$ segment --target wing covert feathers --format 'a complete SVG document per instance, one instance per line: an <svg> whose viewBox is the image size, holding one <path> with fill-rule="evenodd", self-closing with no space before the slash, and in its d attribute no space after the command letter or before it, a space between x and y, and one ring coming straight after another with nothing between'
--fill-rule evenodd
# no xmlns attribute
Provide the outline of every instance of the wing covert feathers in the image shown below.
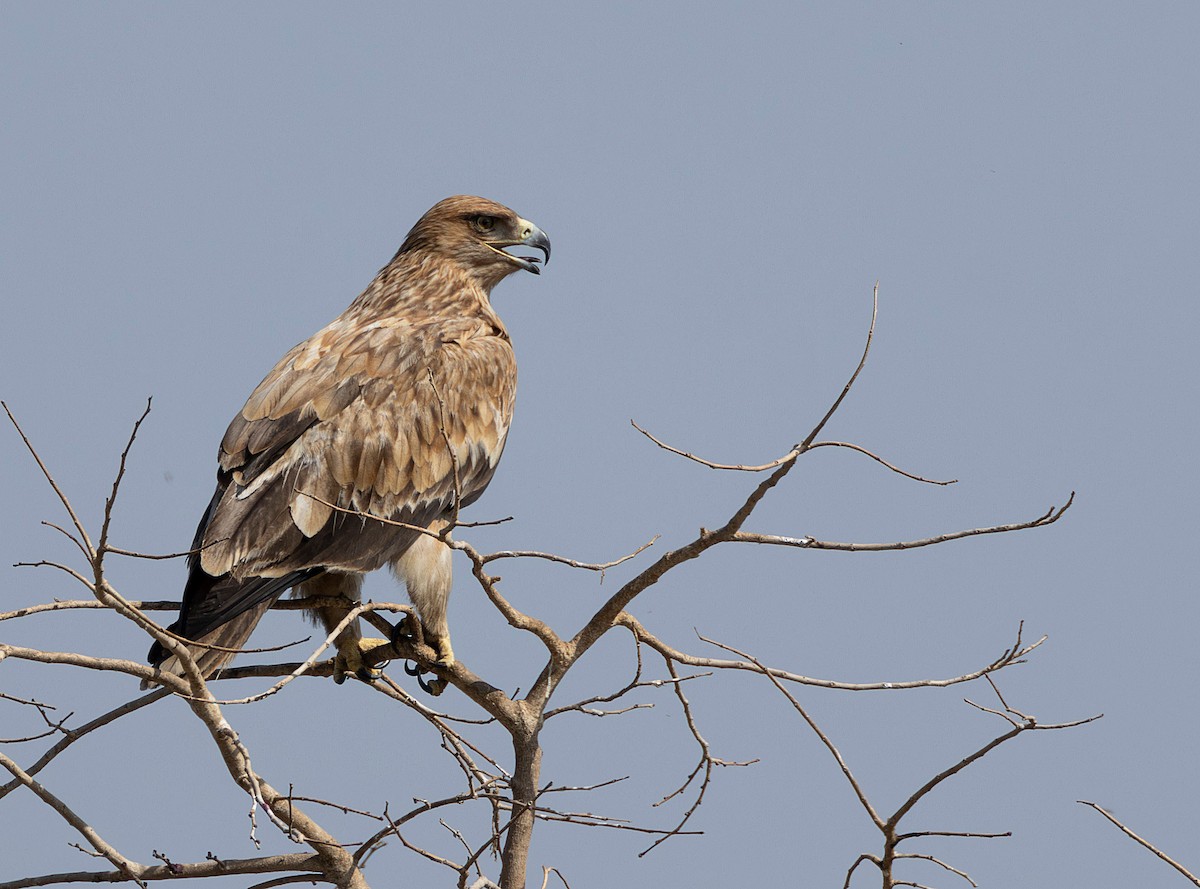
<svg viewBox="0 0 1200 889"><path fill-rule="evenodd" d="M357 331L352 327L333 324L313 339L346 336L354 352L346 356L332 342L317 361L297 368L296 357L311 355L313 350L298 346L269 374L231 424L221 446L220 465L231 481L212 511L202 541L201 565L207 574L278 575L310 566L315 555L324 567L361 571L373 570L397 555L390 546L368 554L350 541L354 535L322 532L369 522L339 509L422 526L453 507L456 461L463 506L480 496L495 470L511 420L515 390L515 362L508 339L490 330L482 335L444 323ZM372 363L356 352L367 349L379 356ZM339 379L338 370L353 367L353 376ZM395 530L390 535L407 546L407 536ZM319 554L308 542L320 539Z"/></svg>

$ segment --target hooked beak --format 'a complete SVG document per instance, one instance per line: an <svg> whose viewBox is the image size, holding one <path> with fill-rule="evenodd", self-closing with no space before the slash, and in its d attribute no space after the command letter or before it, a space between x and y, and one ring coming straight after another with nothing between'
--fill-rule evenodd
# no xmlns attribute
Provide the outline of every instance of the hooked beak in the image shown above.
<svg viewBox="0 0 1200 889"><path fill-rule="evenodd" d="M534 274L540 274L540 269L538 263L547 264L551 253L551 244L547 235L536 225L522 218L518 218L517 223L518 230L521 236L519 240L497 241L488 242L488 246L500 253L520 267ZM543 259L515 255L507 252L501 248L510 246L524 246L541 250L543 254Z"/></svg>

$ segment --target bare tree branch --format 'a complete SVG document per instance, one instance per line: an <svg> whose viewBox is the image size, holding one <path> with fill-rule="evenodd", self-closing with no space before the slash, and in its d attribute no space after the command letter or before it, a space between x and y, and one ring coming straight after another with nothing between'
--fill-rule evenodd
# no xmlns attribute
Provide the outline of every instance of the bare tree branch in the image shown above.
<svg viewBox="0 0 1200 889"><path fill-rule="evenodd" d="M12 759L0 751L0 765L4 766L18 782L30 790L84 837L97 852L112 863L127 880L131 880L140 886L145 887L145 882L140 878L145 867L127 858L114 847L102 838L96 830L61 800L25 771Z"/></svg>
<svg viewBox="0 0 1200 889"><path fill-rule="evenodd" d="M659 539L660 535L655 535L649 541L627 554L604 563L587 563L554 554L537 551L501 551L490 553L481 557L481 562L485 564L500 559L523 558L532 558L550 561L579 569L597 572L603 577L603 573L608 569L615 567L632 559L650 547Z"/></svg>
<svg viewBox="0 0 1200 889"><path fill-rule="evenodd" d="M89 609L111 610L110 606L93 598L92 600L62 600L25 607L6 612L0 612L0 622L53 611ZM130 604L142 611L156 610L175 611L180 607L180 601L137 601L131 600ZM72 575L84 583L88 583L82 576ZM34 565L39 563L20 563L24 565Z"/></svg>
<svg viewBox="0 0 1200 889"><path fill-rule="evenodd" d="M1200 887L1200 878L1147 840L1135 833L1109 811L1093 802L1078 799L1079 804L1092 808L1098 812L1126 835L1172 867L1187 879L1194 885Z"/></svg>
<svg viewBox="0 0 1200 889"><path fill-rule="evenodd" d="M77 534L79 543L90 560L95 552L85 529L81 521L22 428L5 402L0 399L0 405L38 466L46 480L69 516Z"/></svg>
<svg viewBox="0 0 1200 889"><path fill-rule="evenodd" d="M945 780L960 772L968 766L982 758L1001 745L1027 731L1050 731L1071 728L1087 724L1101 718L1102 714L1096 716L1065 723L1051 724L1039 724L1032 718L1013 726L1011 730L998 736L948 768L937 774L916 791L895 811L889 820L889 824L893 827L925 796Z"/></svg>
<svg viewBox="0 0 1200 889"><path fill-rule="evenodd" d="M96 560L98 564L108 550L108 541L113 512L121 483L125 475L128 457L135 441L139 430L151 410L152 399L148 397L145 409L134 423L126 444L120 456L118 470L111 487L111 492L105 503L101 528L96 551Z"/></svg>
<svg viewBox="0 0 1200 889"><path fill-rule="evenodd" d="M853 683L809 677L770 667L763 667L772 677L798 684L848 691L900 690L929 687L943 687L969 682L1012 665L1024 663L1024 657L1043 644L1048 637L1044 636L1033 643L1022 643L1020 628L1015 644L986 666L962 675L945 679L929 679L902 681L881 681L866 683ZM737 661L694 656L669 646L648 631L637 619L627 612L623 612L616 623L629 629L642 643L678 663L699 668L742 670L752 672L763 672L750 661ZM713 640L698 634L698 638L707 643L722 647Z"/></svg>
<svg viewBox="0 0 1200 889"><path fill-rule="evenodd" d="M942 486L957 484L958 479L940 480L932 479L909 472L900 468L868 449L854 443L838 441L820 441L812 443L809 447L809 451L825 447L836 447L854 450L867 456L894 472L912 480L927 484Z"/></svg>
<svg viewBox="0 0 1200 889"><path fill-rule="evenodd" d="M1004 707L1004 712L971 704L979 709L999 715L1012 725L1011 730L999 736L936 775L919 788L886 819L879 814L868 798L864 789L828 736L775 675L752 656L721 643L712 643L744 658L755 666L788 701L834 758L863 808L884 837L884 854L880 857L864 854L857 858L848 871L844 885L848 887L854 871L864 861L870 861L880 867L884 889L903 885L916 886L920 884L894 879L893 866L898 859L924 859L932 862L976 885L967 874L930 855L918 853L899 853L896 848L902 840L920 836L964 836L993 837L1007 835L934 832L930 831L904 834L898 834L898 825L917 803L943 782L1007 741L1027 731L1071 728L1094 721L1098 716L1065 723L1041 724L1033 717L1011 708L1006 702L990 676L985 677Z"/></svg>
<svg viewBox="0 0 1200 889"><path fill-rule="evenodd" d="M193 877L208 877L246 875L288 871L309 871L320 875L321 869L318 857L308 853L276 855L250 859L212 859L208 861L144 867L139 878L145 882ZM62 884L95 883L129 883L130 877L121 871L92 871L49 874L35 877L0 882L0 889L21 889ZM311 881L313 876L304 876L304 880Z"/></svg>
<svg viewBox="0 0 1200 889"><path fill-rule="evenodd" d="M729 471L760 472L777 467L798 454L795 448L782 456L766 463L756 465L720 463L702 458L692 453L669 445L632 420L631 425L660 448L712 469ZM826 447L836 447L849 449L861 453L896 473L919 482L941 486L945 486L957 483L957 479L941 480L930 479L904 470L865 447L850 442L836 441L815 441L807 447L808 451Z"/></svg>
<svg viewBox="0 0 1200 889"><path fill-rule="evenodd" d="M873 303L871 320L863 353L855 370L839 395L827 412L802 443L795 445L789 452L774 460L760 465L724 464L707 460L666 444L631 420L631 425L661 448L712 469L757 472L775 468L791 462L806 451L812 448L817 436L841 405L866 363L873 338L878 309L878 281L873 290Z"/></svg>
<svg viewBox="0 0 1200 889"><path fill-rule="evenodd" d="M106 725L125 715L136 711L169 695L171 691L164 689L158 689L148 694L113 709L78 728L72 729L61 739L44 753L42 757L27 770L29 775L35 775L68 747L93 731ZM0 800L13 790L22 785L20 781L14 780L0 787Z"/></svg>
<svg viewBox="0 0 1200 889"><path fill-rule="evenodd" d="M977 889L978 885L968 874L950 865L931 855L918 853L896 853L895 859L914 859L927 860L960 877L971 885Z"/></svg>
<svg viewBox="0 0 1200 889"><path fill-rule="evenodd" d="M703 772L697 795L674 828L666 832L645 849L638 853L639 858L644 856L671 837L681 835L684 828L703 802L705 794L711 782L714 767L747 766L756 763L757 759L746 761L728 761L712 756L710 745L700 732L693 715L690 703L685 695L673 661L664 657L665 664L673 682L673 689L680 703L689 730L700 748L700 760L681 786L655 803L655 807L660 806L684 792L698 775Z"/></svg>
<svg viewBox="0 0 1200 889"><path fill-rule="evenodd" d="M712 644L745 658L781 692L834 758L862 806L876 827L883 831L886 825L869 800L865 792L836 747L825 733L795 698L770 671L755 658L730 646L714 642Z"/></svg>
<svg viewBox="0 0 1200 889"><path fill-rule="evenodd" d="M801 538L740 532L730 537L733 541L740 542L848 552L870 552L904 550L933 545L980 535L1011 532L1047 526L1058 521L1073 504L1075 494L1073 491L1063 507L1052 507L1045 513L1034 519L1022 522L963 530L914 540L885 543L856 543L824 541L809 537Z"/></svg>
<svg viewBox="0 0 1200 889"><path fill-rule="evenodd" d="M875 856L868 853L861 853L858 857L852 864L848 870L846 876L842 889L849 889L853 874L860 864L866 861L874 864L882 870L882 861Z"/></svg>

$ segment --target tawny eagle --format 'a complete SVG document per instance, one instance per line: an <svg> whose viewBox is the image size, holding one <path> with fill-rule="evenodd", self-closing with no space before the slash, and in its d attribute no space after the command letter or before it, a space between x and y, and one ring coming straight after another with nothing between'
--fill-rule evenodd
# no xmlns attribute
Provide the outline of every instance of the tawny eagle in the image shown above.
<svg viewBox="0 0 1200 889"><path fill-rule="evenodd" d="M404 584L440 664L454 663L446 615L451 583L451 551L439 538L366 518L373 516L440 532L456 510L481 496L498 466L513 413L517 369L508 333L489 302L493 287L518 269L539 274L538 260L505 251L519 245L539 249L548 262L551 244L544 231L499 203L473 196L454 196L437 203L413 226L396 255L337 319L283 356L233 419L220 445L216 490L196 532L179 618L169 627L178 636L227 649L241 648L270 604L292 587L298 594L337 598L338 604L313 609L329 633L358 601L363 574L389 564ZM355 622L339 637L335 674L339 680L349 671L367 679L362 656L386 640L366 640ZM232 652L196 646L192 651L204 675L211 675L232 659ZM175 659L157 642L148 656L151 663L178 673Z"/></svg>

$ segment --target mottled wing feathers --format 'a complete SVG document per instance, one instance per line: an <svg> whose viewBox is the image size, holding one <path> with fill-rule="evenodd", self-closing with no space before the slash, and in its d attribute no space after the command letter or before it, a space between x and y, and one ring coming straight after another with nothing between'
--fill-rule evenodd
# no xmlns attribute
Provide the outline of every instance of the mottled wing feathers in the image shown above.
<svg viewBox="0 0 1200 889"><path fill-rule="evenodd" d="M412 533L338 511L337 507L423 527L454 505L456 459L463 506L479 496L494 472L511 419L515 389L515 360L504 332L477 318L358 327L340 320L288 353L256 390L230 426L221 447L220 464L230 482L209 514L199 563L209 575L280 576L316 565L345 570L370 571L393 559L411 543Z"/></svg>

